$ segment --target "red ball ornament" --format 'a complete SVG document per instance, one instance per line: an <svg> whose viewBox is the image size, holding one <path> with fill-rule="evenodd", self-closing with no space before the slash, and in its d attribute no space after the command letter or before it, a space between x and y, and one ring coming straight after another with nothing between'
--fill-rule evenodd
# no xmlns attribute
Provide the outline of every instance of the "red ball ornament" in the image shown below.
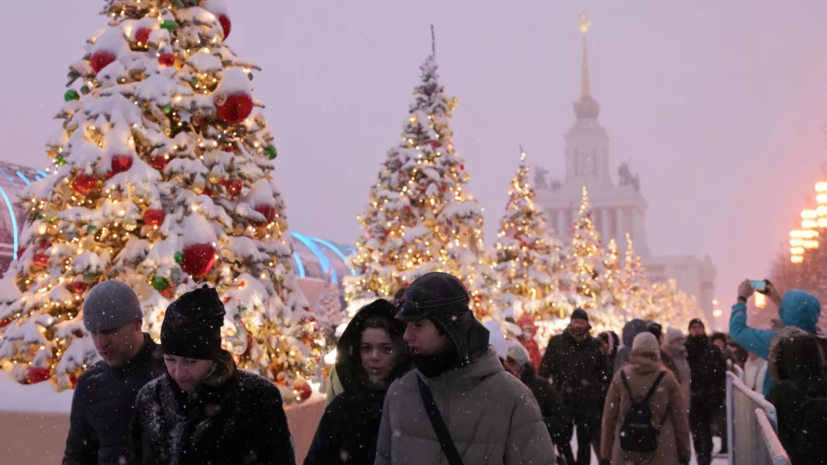
<svg viewBox="0 0 827 465"><path fill-rule="evenodd" d="M267 204L262 204L254 207L254 210L266 218L264 222L251 220L251 224L258 227L263 226L270 223L274 220L276 212L275 206Z"/></svg>
<svg viewBox="0 0 827 465"><path fill-rule="evenodd" d="M75 389L78 381L78 376L74 373L73 373L69 375L69 379L72 386L72 389Z"/></svg>
<svg viewBox="0 0 827 465"><path fill-rule="evenodd" d="M90 284L82 281L75 281L72 285L72 291L76 293L77 294L81 294L88 290L91 286Z"/></svg>
<svg viewBox="0 0 827 465"><path fill-rule="evenodd" d="M223 36L224 34L223 40L226 40L230 34L232 27L232 23L229 17L224 14L219 14L218 18L223 30Z"/></svg>
<svg viewBox="0 0 827 465"><path fill-rule="evenodd" d="M95 187L97 183L97 177L91 176L81 173L76 176L72 182L71 186L74 191L81 194L86 194L92 191Z"/></svg>
<svg viewBox="0 0 827 465"><path fill-rule="evenodd" d="M216 116L227 124L237 124L243 122L252 113L253 105L253 99L249 94L242 92L226 95L216 95L214 102L217 109Z"/></svg>
<svg viewBox="0 0 827 465"><path fill-rule="evenodd" d="M429 142L430 146L435 149L441 146L440 142L435 140L431 140Z"/></svg>
<svg viewBox="0 0 827 465"><path fill-rule="evenodd" d="M90 60L90 64L93 70L97 74L104 68L116 60L116 56L112 52L104 51L98 51L93 53Z"/></svg>
<svg viewBox="0 0 827 465"><path fill-rule="evenodd" d="M308 399L312 396L312 387L307 383L302 383L294 386L294 390L296 394L300 401L304 401Z"/></svg>
<svg viewBox="0 0 827 465"><path fill-rule="evenodd" d="M0 328L6 327L12 321L8 318L3 318L5 319L0 320Z"/></svg>
<svg viewBox="0 0 827 465"><path fill-rule="evenodd" d="M459 166L460 170L464 170L464 164L459 164Z"/></svg>
<svg viewBox="0 0 827 465"><path fill-rule="evenodd" d="M243 187L243 183L240 179L235 179L227 184L228 193L233 196L238 196L241 192Z"/></svg>
<svg viewBox="0 0 827 465"><path fill-rule="evenodd" d="M196 277L204 276L214 267L216 250L211 244L203 243L205 244L192 244L185 247L183 251L183 260L181 266L184 272L191 276Z"/></svg>
<svg viewBox="0 0 827 465"><path fill-rule="evenodd" d="M159 63L163 66L173 66L175 62L175 56L171 53L164 53L159 56Z"/></svg>
<svg viewBox="0 0 827 465"><path fill-rule="evenodd" d="M165 218L165 211L162 209L146 209L143 217L145 224L152 226L160 226L163 222Z"/></svg>
<svg viewBox="0 0 827 465"><path fill-rule="evenodd" d="M113 155L111 163L111 171L113 175L121 173L127 171L132 167L133 161L133 157L127 154L125 155Z"/></svg>
<svg viewBox="0 0 827 465"><path fill-rule="evenodd" d="M169 300L171 300L174 296L174 294L171 286L159 293L165 298Z"/></svg>
<svg viewBox="0 0 827 465"><path fill-rule="evenodd" d="M33 259L33 263L38 266L47 266L49 261L50 256L44 253L39 253L34 255Z"/></svg>
<svg viewBox="0 0 827 465"><path fill-rule="evenodd" d="M152 157L151 162L151 166L157 170L163 170L169 162L168 158L163 155L157 155Z"/></svg>
<svg viewBox="0 0 827 465"><path fill-rule="evenodd" d="M405 212L409 212L411 211L411 207L407 205L404 208Z"/></svg>
<svg viewBox="0 0 827 465"><path fill-rule="evenodd" d="M27 376L29 384L36 384L45 381L49 380L51 378L51 374L48 368L31 367L28 372L28 376Z"/></svg>
<svg viewBox="0 0 827 465"><path fill-rule="evenodd" d="M27 249L26 247L23 247L18 250L18 252L17 257L20 258L24 254Z"/></svg>
<svg viewBox="0 0 827 465"><path fill-rule="evenodd" d="M137 44L143 46L148 45L149 37L152 31L151 29L147 28L141 28L136 31L135 38Z"/></svg>

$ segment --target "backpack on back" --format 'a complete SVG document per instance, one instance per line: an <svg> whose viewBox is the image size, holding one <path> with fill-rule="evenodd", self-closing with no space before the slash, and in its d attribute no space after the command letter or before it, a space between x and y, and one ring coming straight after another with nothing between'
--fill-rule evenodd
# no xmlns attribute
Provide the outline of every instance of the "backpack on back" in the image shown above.
<svg viewBox="0 0 827 465"><path fill-rule="evenodd" d="M801 429L797 439L796 447L799 454L806 456L818 456L822 457L827 456L827 398L821 397L811 397L805 395L801 408Z"/></svg>
<svg viewBox="0 0 827 465"><path fill-rule="evenodd" d="M651 453L657 450L657 443L660 430L652 423L652 412L649 402L655 390L667 372L661 372L642 401L636 402L629 386L625 373L621 370L621 378L630 398L631 406L625 416L620 432L620 446L623 451L641 453ZM664 415L664 423L666 418Z"/></svg>

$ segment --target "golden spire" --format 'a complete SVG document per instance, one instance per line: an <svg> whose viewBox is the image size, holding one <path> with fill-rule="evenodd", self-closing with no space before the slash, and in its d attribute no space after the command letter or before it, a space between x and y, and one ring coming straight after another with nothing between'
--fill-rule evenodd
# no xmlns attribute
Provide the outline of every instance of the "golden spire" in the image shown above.
<svg viewBox="0 0 827 465"><path fill-rule="evenodd" d="M588 18L586 14L582 13L580 16L578 23L579 28L582 35L582 63L581 98L586 97L591 97L590 90L589 68L588 64L587 35L592 23Z"/></svg>
<svg viewBox="0 0 827 465"><path fill-rule="evenodd" d="M580 15L578 23L579 29L582 35L582 48L581 93L580 99L574 103L574 110L575 114L578 119L596 119L599 114L599 104L592 98L590 90L590 82L587 45L587 35L591 27L592 23L585 13Z"/></svg>

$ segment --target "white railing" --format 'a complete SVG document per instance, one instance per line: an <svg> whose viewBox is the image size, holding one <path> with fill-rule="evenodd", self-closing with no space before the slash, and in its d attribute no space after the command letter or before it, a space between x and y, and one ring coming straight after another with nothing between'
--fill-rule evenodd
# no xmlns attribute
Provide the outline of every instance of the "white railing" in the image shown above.
<svg viewBox="0 0 827 465"><path fill-rule="evenodd" d="M736 372L728 372L726 381L728 444L729 448L729 465L790 465L789 459L777 436L777 417L775 407L760 394L747 387Z"/></svg>

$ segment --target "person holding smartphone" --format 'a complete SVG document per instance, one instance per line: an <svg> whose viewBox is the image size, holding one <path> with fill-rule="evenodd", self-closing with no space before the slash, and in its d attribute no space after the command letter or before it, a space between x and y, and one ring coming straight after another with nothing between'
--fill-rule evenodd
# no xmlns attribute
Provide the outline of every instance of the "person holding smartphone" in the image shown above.
<svg viewBox="0 0 827 465"><path fill-rule="evenodd" d="M737 345L765 360L769 357L771 341L778 331L777 329L765 330L750 327L747 323L747 301L756 291L766 295L768 300L772 302L777 306L782 327L797 327L812 334L817 332L817 322L820 316L821 308L819 301L813 294L800 290L789 290L782 296L771 282L766 280L760 281L745 280L738 287L738 299L732 308L729 329L730 336ZM772 384L772 378L767 374L764 379L762 393L766 396Z"/></svg>

